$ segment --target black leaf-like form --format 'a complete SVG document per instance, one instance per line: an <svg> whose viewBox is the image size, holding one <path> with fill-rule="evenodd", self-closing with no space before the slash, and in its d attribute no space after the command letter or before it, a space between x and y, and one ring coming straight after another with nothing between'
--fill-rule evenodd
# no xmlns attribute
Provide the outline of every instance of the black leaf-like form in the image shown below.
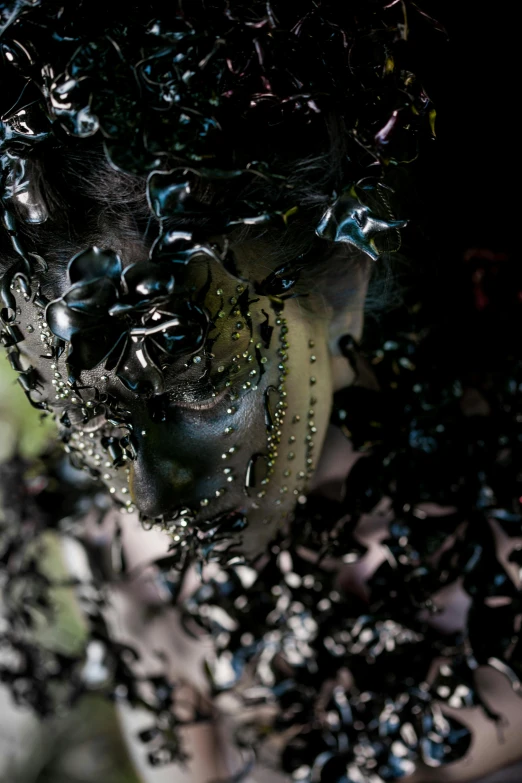
<svg viewBox="0 0 522 783"><path fill-rule="evenodd" d="M201 308L181 298L174 299L175 283L174 264L167 262L140 262L124 269L121 260L114 252L94 247L80 253L71 259L68 269L70 287L62 297L50 303L46 309L46 318L50 329L57 337L69 343L68 364L72 380L77 380L82 370L91 370L104 363L107 369L114 369L117 376L128 389L140 394L161 394L164 390L163 375L159 364L170 361L183 354L191 354L199 350L204 343L208 322L207 316Z"/></svg>

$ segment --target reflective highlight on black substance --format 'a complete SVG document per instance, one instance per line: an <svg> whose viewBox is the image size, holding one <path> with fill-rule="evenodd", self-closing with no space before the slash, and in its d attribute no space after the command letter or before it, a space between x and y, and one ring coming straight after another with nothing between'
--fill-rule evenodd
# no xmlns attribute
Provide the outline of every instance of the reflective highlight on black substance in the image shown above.
<svg viewBox="0 0 522 783"><path fill-rule="evenodd" d="M44 410L58 404L65 446L77 466L104 480L104 470L130 470L142 433L132 432L132 413L107 391L81 387L81 372L102 365L145 405L154 424L169 423L162 363L183 350L190 357L207 343L207 315L193 302L175 300L184 266L203 254L241 280L234 255L209 239L240 226L287 226L300 210L280 163L289 147L308 147L322 131L322 112L349 108L355 123L347 122L349 162L323 196L325 210L317 232L330 241L352 244L375 260L382 239L397 232L403 222L373 211L352 184L366 175L369 159L387 178L390 166L415 157L415 128L432 121L430 101L407 69L395 68L392 50L407 28L401 4L358 4L354 15L341 4L301 3L294 18L282 3L229 6L215 3L160 19L164 4L144 4L128 37L109 6L102 26L87 2L65 8L46 2L0 4L4 65L15 87L2 111L3 223L15 260L2 279L2 341L30 403ZM194 508L177 509L169 518L153 520L172 534L173 553L158 564L176 599L185 569L194 560L216 559L225 573L189 600L185 611L215 634L217 657L230 663L228 681L214 676L215 691L236 687L244 710L259 702L279 705L273 726L237 736L255 746L290 729L280 759L283 770L301 773L300 780L341 780L360 771L388 780L403 776L420 757L436 766L462 756L470 739L464 727L441 715L437 700L454 698L457 687L466 705L479 703L470 680L475 662L492 661L520 687L519 651L509 647L519 600L495 557L484 514L487 509L509 536L521 534L519 508L488 458L493 437L473 440L476 459L453 516L425 524L421 537L414 513L419 500L444 494L436 485L439 444L464 441L441 433L423 410L436 408L424 384L413 385L416 345L403 338L365 358L376 366L385 399L357 387L336 398L332 420L369 454L346 480L345 498L337 504L302 496L290 537L275 543L257 575L235 552L248 520L235 511L194 527ZM148 177L148 200L159 230L148 261L128 267L104 250L86 250L71 262L69 291L50 304L42 300L38 284L46 261L24 249L13 211L31 226L46 220L46 208L25 172L32 149L54 135L65 144L67 134L76 139L101 137L112 165ZM38 471L57 480L59 498L47 487L30 491L23 464L12 465L13 479L28 490L4 503L11 516L1 527L1 561L11 574L6 605L13 630L21 619L31 628L30 603L45 601L45 588L33 560L20 559L20 569L12 574L13 553L24 552L42 529L66 526L92 508L103 518L107 499L101 487L85 484L78 498L79 475L70 476L58 458ZM158 722L143 734L152 765L185 758L171 704L174 685L161 676L150 681L150 696L145 699L130 665L133 653L112 643L100 609L104 579L93 571L89 609L91 637L102 643L108 672L107 692L149 709ZM45 715L57 707L53 686L58 678L66 687L65 702L75 699L90 686L84 668L90 648L75 659L60 658L11 631L2 641L17 662L0 670L18 699ZM397 517L386 544L390 556L371 581L368 606L345 594L320 564L327 555L352 563L365 553L353 534L357 523L385 495L391 495ZM471 507L480 519L443 559L446 581L461 575L474 604L468 639L454 638L451 650L417 615L432 608L431 593L440 580L428 559ZM43 354L56 374L57 402L40 399L37 371L21 367L18 347L25 338L18 319L16 294L41 311ZM260 335L266 350L275 339L285 352L284 302L299 278L299 265L278 269L260 283L259 292L274 298ZM268 480L284 415L285 360L278 384L267 396L267 455L252 455L244 481L247 492ZM271 202L256 195L213 209L193 196L195 184L267 180L275 193ZM434 655L452 656L435 681L424 687L427 661ZM231 634L208 611L216 604L238 624ZM247 290L235 302L249 331ZM489 609L487 597L507 596L508 610ZM91 446L92 433L107 451L107 466ZM425 455L436 459L422 478L415 469ZM457 393L451 383L440 395L451 409ZM188 225L181 231L168 227L169 218L182 215ZM317 553L316 562L302 560L300 546ZM241 674L246 672L256 688L241 690ZM418 483L418 496L407 504L413 475ZM263 141L249 130L275 128ZM390 399L402 416L386 418ZM30 593L18 602L15 588L24 585ZM278 157L267 154L279 134ZM403 103L390 109L389 91ZM413 416L411 397L424 401ZM316 697L329 688L319 711ZM517 448L510 434L502 445ZM255 470L266 459L266 476ZM356 346L344 349L353 362ZM482 634L493 622L498 633ZM253 150L241 139L256 139ZM508 391L511 414L517 405ZM119 577L126 578L122 554ZM346 680L348 665L356 685ZM262 355L255 345L260 374ZM22 533L18 519L29 520Z"/></svg>

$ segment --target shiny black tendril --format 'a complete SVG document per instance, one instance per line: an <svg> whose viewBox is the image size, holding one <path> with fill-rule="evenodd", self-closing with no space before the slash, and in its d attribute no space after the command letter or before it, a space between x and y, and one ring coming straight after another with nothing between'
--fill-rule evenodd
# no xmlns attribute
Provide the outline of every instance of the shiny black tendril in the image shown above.
<svg viewBox="0 0 522 783"><path fill-rule="evenodd" d="M123 269L122 262L116 254L95 247L74 257L69 264L68 275L71 286L64 295L47 306L46 319L52 333L70 345L67 361L71 374L71 380L76 381L81 370L90 370L103 363L107 371L114 370L116 375L129 390L142 394L161 394L164 389L162 365L182 355L191 355L202 348L208 327L208 317L200 307L180 297L174 298L176 285L173 264L166 262L140 262Z"/></svg>

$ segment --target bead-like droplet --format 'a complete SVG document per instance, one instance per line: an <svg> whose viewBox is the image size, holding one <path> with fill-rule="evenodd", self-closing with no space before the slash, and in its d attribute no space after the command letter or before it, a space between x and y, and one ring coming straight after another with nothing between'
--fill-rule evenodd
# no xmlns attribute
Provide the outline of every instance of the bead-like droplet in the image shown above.
<svg viewBox="0 0 522 783"><path fill-rule="evenodd" d="M208 505L209 504L209 500L206 498L204 498L200 500L200 505L204 507Z"/></svg>
<svg viewBox="0 0 522 783"><path fill-rule="evenodd" d="M200 355L197 355L192 358L193 363L198 364L202 361L202 359Z"/></svg>
<svg viewBox="0 0 522 783"><path fill-rule="evenodd" d="M232 335L232 339L236 341L240 339L240 334L238 332L234 332Z"/></svg>
<svg viewBox="0 0 522 783"><path fill-rule="evenodd" d="M217 290L216 288L216 293L218 296L222 296L223 294L224 293L222 288L218 288Z"/></svg>

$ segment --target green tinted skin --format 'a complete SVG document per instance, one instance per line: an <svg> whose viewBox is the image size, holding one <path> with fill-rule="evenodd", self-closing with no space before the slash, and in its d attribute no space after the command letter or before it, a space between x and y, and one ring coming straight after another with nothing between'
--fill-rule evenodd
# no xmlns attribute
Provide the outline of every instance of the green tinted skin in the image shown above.
<svg viewBox="0 0 522 783"><path fill-rule="evenodd" d="M330 411L332 385L328 346L328 321L324 307L317 302L315 309L298 297L282 301L255 293L254 285L266 276L267 268L259 254L238 252L242 281L225 271L218 263L203 257L192 260L184 283L209 314L211 325L205 347L195 355L182 357L164 369L166 393L162 400L139 397L125 388L120 380L101 366L81 374L76 390L69 386L65 354L58 361L45 356L50 338L44 311L14 289L20 310L18 321L25 339L18 345L23 358L39 371L40 388L31 394L34 400L46 399L58 419L65 409L72 426L66 429L66 448L87 470L95 469L124 513L139 511L149 518L160 520L179 539L169 520L186 508L195 526L232 511L244 514L248 526L232 540L234 550L250 559L261 553L291 515L296 502L302 500L323 444ZM117 466L105 439L129 435L127 428L108 423L119 407L128 410L136 458L123 457ZM113 401L108 407L96 401L108 393ZM52 292L55 297L63 295L65 289ZM92 417L83 422L82 410Z"/></svg>

